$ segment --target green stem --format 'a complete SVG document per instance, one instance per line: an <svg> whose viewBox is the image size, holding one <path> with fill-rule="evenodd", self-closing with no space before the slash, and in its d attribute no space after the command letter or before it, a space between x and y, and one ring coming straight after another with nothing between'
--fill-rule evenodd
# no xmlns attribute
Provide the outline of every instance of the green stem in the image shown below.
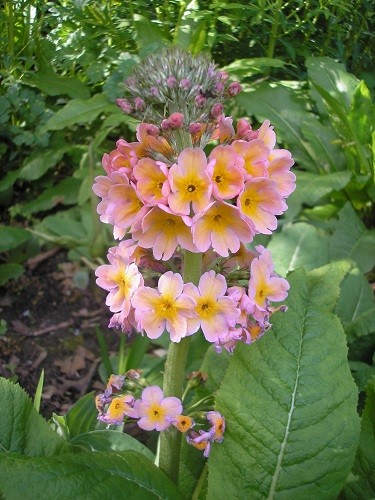
<svg viewBox="0 0 375 500"><path fill-rule="evenodd" d="M119 355L118 368L118 373L121 374L125 373L126 361L126 353L125 336L124 334L120 334L119 350L118 357Z"/></svg>
<svg viewBox="0 0 375 500"><path fill-rule="evenodd" d="M280 13L282 9L282 4L283 6L282 0L277 0L273 7L274 9L274 17L271 34L270 37L266 55L267 58L273 58L275 49L276 41L278 33L278 30L280 18Z"/></svg>
<svg viewBox="0 0 375 500"><path fill-rule="evenodd" d="M191 500L198 500L200 492L205 481L208 470L207 462L206 462L203 468L200 476L197 483L193 493L192 498Z"/></svg>
<svg viewBox="0 0 375 500"><path fill-rule="evenodd" d="M163 391L165 396L173 396L181 399L183 392L183 384L185 377L185 369L190 342L190 337L185 337L178 343L170 343L164 370L164 380ZM181 442L181 433L173 428L171 428L160 434L160 455L159 466L176 484L178 481L180 456ZM193 253L185 250L184 271L183 275L184 283L191 282L196 285L198 284L201 274L202 255L198 253Z"/></svg>

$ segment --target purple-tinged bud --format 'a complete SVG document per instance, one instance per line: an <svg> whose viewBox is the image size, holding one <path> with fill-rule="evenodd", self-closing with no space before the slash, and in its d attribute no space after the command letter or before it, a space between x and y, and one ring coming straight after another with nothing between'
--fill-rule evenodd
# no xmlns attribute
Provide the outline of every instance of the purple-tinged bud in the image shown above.
<svg viewBox="0 0 375 500"><path fill-rule="evenodd" d="M169 122L170 126L172 129L176 129L180 128L183 124L184 120L184 116L182 113L174 112L169 118Z"/></svg>
<svg viewBox="0 0 375 500"><path fill-rule="evenodd" d="M144 100L139 97L136 97L134 100L134 106L137 111L144 111L145 107L145 103Z"/></svg>
<svg viewBox="0 0 375 500"><path fill-rule="evenodd" d="M169 76L166 81L168 87L170 88L174 88L177 82L176 78L173 76Z"/></svg>
<svg viewBox="0 0 375 500"><path fill-rule="evenodd" d="M191 83L189 79L182 79L179 84L180 88L185 89L183 90L188 90L191 85Z"/></svg>
<svg viewBox="0 0 375 500"><path fill-rule="evenodd" d="M157 87L154 86L150 88L150 94L156 97L157 96L159 95L159 91Z"/></svg>
<svg viewBox="0 0 375 500"><path fill-rule="evenodd" d="M220 78L221 82L226 82L229 78L229 77L228 73L224 72L225 71L220 71L219 74L220 74Z"/></svg>
<svg viewBox="0 0 375 500"><path fill-rule="evenodd" d="M224 87L225 89L224 83L220 82L216 84L215 83L214 89L216 93L220 95L221 94L224 92Z"/></svg>
<svg viewBox="0 0 375 500"><path fill-rule="evenodd" d="M159 136L160 132L159 128L155 125L151 124L147 124L146 130L145 128L147 134L151 136L155 137Z"/></svg>
<svg viewBox="0 0 375 500"><path fill-rule="evenodd" d="M131 114L134 110L133 106L125 99L120 98L115 100L118 107L124 111L126 113Z"/></svg>
<svg viewBox="0 0 375 500"><path fill-rule="evenodd" d="M166 131L170 129L170 124L168 119L164 119L164 121L163 119L160 126L161 130Z"/></svg>
<svg viewBox="0 0 375 500"><path fill-rule="evenodd" d="M199 123L194 122L189 125L189 132L191 135L195 135L199 133L202 129L202 125Z"/></svg>
<svg viewBox="0 0 375 500"><path fill-rule="evenodd" d="M227 90L228 94L233 97L240 93L242 90L242 86L237 82L232 82L229 86Z"/></svg>
<svg viewBox="0 0 375 500"><path fill-rule="evenodd" d="M244 118L242 118L238 120L237 125L237 134L242 136L245 133L252 130L251 127L250 123Z"/></svg>
<svg viewBox="0 0 375 500"><path fill-rule="evenodd" d="M203 95L199 94L195 97L195 102L198 107L203 107L206 103L207 100Z"/></svg>
<svg viewBox="0 0 375 500"><path fill-rule="evenodd" d="M211 78L215 76L217 72L216 73L215 65L211 64L208 69L207 72L208 77Z"/></svg>
<svg viewBox="0 0 375 500"><path fill-rule="evenodd" d="M211 116L215 118L216 118L222 114L224 110L224 106L220 103L217 103L212 107L211 112Z"/></svg>
<svg viewBox="0 0 375 500"><path fill-rule="evenodd" d="M128 87L133 88L135 88L137 85L137 81L135 77L128 77L125 81L125 83Z"/></svg>

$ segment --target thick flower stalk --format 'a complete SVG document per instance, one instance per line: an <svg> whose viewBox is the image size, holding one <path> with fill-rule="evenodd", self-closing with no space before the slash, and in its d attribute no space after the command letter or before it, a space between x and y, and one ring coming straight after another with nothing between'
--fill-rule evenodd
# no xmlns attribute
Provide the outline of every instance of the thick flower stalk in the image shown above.
<svg viewBox="0 0 375 500"><path fill-rule="evenodd" d="M295 190L295 176L290 170L294 162L289 151L276 148L276 135L268 120L255 130L246 119L239 120L234 128L233 119L224 115L224 101L236 95L242 88L237 82L228 83L228 76L203 56L194 57L179 50L169 50L145 60L125 82L125 97L116 101L122 110L141 121L134 143L119 139L114 150L104 155L102 164L107 175L96 177L93 190L101 199L97 209L102 222L112 224L114 237L122 241L108 252L108 263L96 269L97 284L109 292L106 303L114 314L109 325L128 333L135 331L154 340L165 333L171 342L164 372L164 389L145 387L140 400L130 393L113 396L113 384L96 400L102 421L116 424L127 418L136 418L140 427L162 431L160 465L175 481L178 476L180 432L187 432L187 442L203 450L206 457L213 443L222 442L225 425L224 417L212 410L204 415L211 425L209 430L196 428L192 415L183 415L181 401L189 340L192 335L201 335L220 352L224 349L231 353L238 342L253 343L270 327L270 317L276 309L271 303L286 300L289 284L275 273L270 252L261 246L249 247L257 234L270 234L277 228L278 218L287 209L286 198Z"/></svg>

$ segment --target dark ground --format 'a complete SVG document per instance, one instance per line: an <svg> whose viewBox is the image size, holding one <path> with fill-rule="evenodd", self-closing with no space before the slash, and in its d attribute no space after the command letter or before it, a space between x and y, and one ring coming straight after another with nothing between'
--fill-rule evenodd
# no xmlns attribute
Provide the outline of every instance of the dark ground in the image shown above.
<svg viewBox="0 0 375 500"><path fill-rule="evenodd" d="M53 413L64 414L77 399L92 390L102 390L104 387L98 374L100 355L95 329L98 325L104 334L110 349L115 352L118 344L118 332L107 329L110 314L105 304L105 292L97 287L92 272L89 285L83 290L76 287L73 281L73 275L76 269L74 263L70 262L64 250L55 250L42 255L42 260L28 262L26 273L19 279L11 282L5 287L0 288L0 318L7 321L7 331L0 339L0 375L18 382L33 398L43 368L45 375L41 406L41 413L48 419Z"/></svg>

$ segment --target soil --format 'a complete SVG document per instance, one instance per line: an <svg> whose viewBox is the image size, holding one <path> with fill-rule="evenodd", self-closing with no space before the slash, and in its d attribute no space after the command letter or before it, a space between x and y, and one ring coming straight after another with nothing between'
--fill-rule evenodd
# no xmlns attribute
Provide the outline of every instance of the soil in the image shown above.
<svg viewBox="0 0 375 500"><path fill-rule="evenodd" d="M98 374L100 355L96 334L96 328L100 328L104 334L110 351L116 351L119 338L118 333L107 328L110 314L105 304L105 293L95 285L95 278L91 273L89 285L83 289L77 288L74 281L74 274L77 270L77 265L69 261L64 250L54 249L40 255L28 262L26 272L20 279L10 282L6 287L0 288L0 318L7 322L6 334L0 337L0 375L17 382L33 397L42 371L44 369L44 385L41 404L41 413L47 419L51 417L52 413L63 414L82 396L92 390L101 391L105 388Z"/></svg>

